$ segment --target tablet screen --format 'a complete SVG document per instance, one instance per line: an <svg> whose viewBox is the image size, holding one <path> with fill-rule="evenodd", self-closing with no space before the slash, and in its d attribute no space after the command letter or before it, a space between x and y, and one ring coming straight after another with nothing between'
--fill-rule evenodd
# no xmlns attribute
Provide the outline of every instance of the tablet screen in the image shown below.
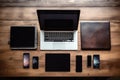
<svg viewBox="0 0 120 80"><path fill-rule="evenodd" d="M67 72L65 71L70 71L70 54L63 54L59 53L55 54L47 53L46 56L46 63L45 61L46 65L46 69L45 67L46 71L51 72L49 71L54 72L60 71L58 72L65 72L63 71Z"/></svg>
<svg viewBox="0 0 120 80"><path fill-rule="evenodd" d="M19 48L23 49L28 48L34 48L35 46L35 27L11 27L10 41L10 47L13 48L17 48L15 49Z"/></svg>

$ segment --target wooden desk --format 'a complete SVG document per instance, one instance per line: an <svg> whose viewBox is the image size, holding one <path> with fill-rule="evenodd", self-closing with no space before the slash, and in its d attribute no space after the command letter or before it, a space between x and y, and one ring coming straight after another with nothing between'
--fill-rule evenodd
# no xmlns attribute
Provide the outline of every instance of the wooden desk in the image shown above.
<svg viewBox="0 0 120 80"><path fill-rule="evenodd" d="M120 6L119 8L120 3L119 0L111 0L107 2L97 0L92 1L90 0L87 1L89 2L85 3L84 0L83 0L80 2L72 2L76 4L68 3L61 2L63 1L63 0L60 2L57 0L56 2L58 3L54 4L52 4L52 1L54 2L55 0L50 1L48 0L44 0L40 3L38 3L42 0L35 0L35 2L27 0L16 0L16 3L15 0L1 0L0 3L0 51L0 76L120 76L120 63L119 65L120 59ZM8 43L10 35L10 27L13 26L36 26L38 29L38 34L40 31L40 30L36 12L37 9L80 9L81 11L80 17L80 21L87 20L108 20L110 21L111 29L111 50L109 51L83 51L81 50L80 33L80 24L78 27L78 37L79 41L78 48L80 48L76 51L40 51L39 46L40 48L39 41L38 39L38 49L36 50L10 50ZM70 53L71 55L71 68L70 72L45 72L45 53L49 53L47 52L56 53ZM100 68L100 70L92 69L94 68L87 68L87 57L88 53L89 55L100 54L101 63ZM82 55L83 57L83 72L79 73L78 74L75 70L75 60L76 55ZM23 53L25 52L29 52L30 54L30 69L23 69ZM34 70L33 68L32 70L32 57L35 56L39 56L39 69ZM90 5L89 1L92 3ZM57 5L55 5L59 3L61 4ZM77 5L80 4L82 5ZM71 0L67 0L69 1ZM63 6L64 4L64 8ZM38 35L39 38L39 34Z"/></svg>

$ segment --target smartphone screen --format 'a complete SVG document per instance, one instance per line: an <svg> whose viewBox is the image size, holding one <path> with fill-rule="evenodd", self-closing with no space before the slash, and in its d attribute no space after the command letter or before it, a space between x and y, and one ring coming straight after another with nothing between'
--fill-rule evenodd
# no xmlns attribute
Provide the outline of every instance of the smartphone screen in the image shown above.
<svg viewBox="0 0 120 80"><path fill-rule="evenodd" d="M29 68L30 62L30 54L28 53L24 53L23 56L23 68Z"/></svg>
<svg viewBox="0 0 120 80"><path fill-rule="evenodd" d="M95 69L99 69L100 67L100 59L99 55L93 55L93 68Z"/></svg>
<svg viewBox="0 0 120 80"><path fill-rule="evenodd" d="M76 72L82 72L82 56L81 55L77 55L76 58Z"/></svg>
<svg viewBox="0 0 120 80"><path fill-rule="evenodd" d="M40 59L36 56L34 56L32 60L32 65L33 69L38 69L39 65L39 61L37 60Z"/></svg>
<svg viewBox="0 0 120 80"><path fill-rule="evenodd" d="M87 58L87 67L91 67L91 55L88 55Z"/></svg>

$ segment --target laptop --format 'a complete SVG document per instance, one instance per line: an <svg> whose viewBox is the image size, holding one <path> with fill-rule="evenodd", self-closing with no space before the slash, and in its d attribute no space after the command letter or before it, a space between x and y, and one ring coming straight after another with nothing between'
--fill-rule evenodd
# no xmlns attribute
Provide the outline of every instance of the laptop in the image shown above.
<svg viewBox="0 0 120 80"><path fill-rule="evenodd" d="M78 35L77 31L79 18L80 10L37 10L37 13L40 26L40 49L43 50L77 50L78 48L78 40L77 33Z"/></svg>
<svg viewBox="0 0 120 80"><path fill-rule="evenodd" d="M110 22L108 21L81 21L80 25L81 31L81 49L84 50L110 50L111 49L111 45L110 32Z"/></svg>
<svg viewBox="0 0 120 80"><path fill-rule="evenodd" d="M13 49L37 49L37 31L36 27L32 26L12 26L10 30L10 48Z"/></svg>

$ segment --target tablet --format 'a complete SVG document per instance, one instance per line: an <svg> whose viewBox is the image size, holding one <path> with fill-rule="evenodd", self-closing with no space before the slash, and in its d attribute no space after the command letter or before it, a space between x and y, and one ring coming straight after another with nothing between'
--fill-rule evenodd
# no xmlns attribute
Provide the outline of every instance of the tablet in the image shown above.
<svg viewBox="0 0 120 80"><path fill-rule="evenodd" d="M56 53L58 54L54 53L55 54L51 53L47 53L45 57L45 71L50 72L69 72L70 70L70 54Z"/></svg>
<svg viewBox="0 0 120 80"><path fill-rule="evenodd" d="M12 26L10 30L10 48L13 49L37 49L37 31L36 27L30 26Z"/></svg>

